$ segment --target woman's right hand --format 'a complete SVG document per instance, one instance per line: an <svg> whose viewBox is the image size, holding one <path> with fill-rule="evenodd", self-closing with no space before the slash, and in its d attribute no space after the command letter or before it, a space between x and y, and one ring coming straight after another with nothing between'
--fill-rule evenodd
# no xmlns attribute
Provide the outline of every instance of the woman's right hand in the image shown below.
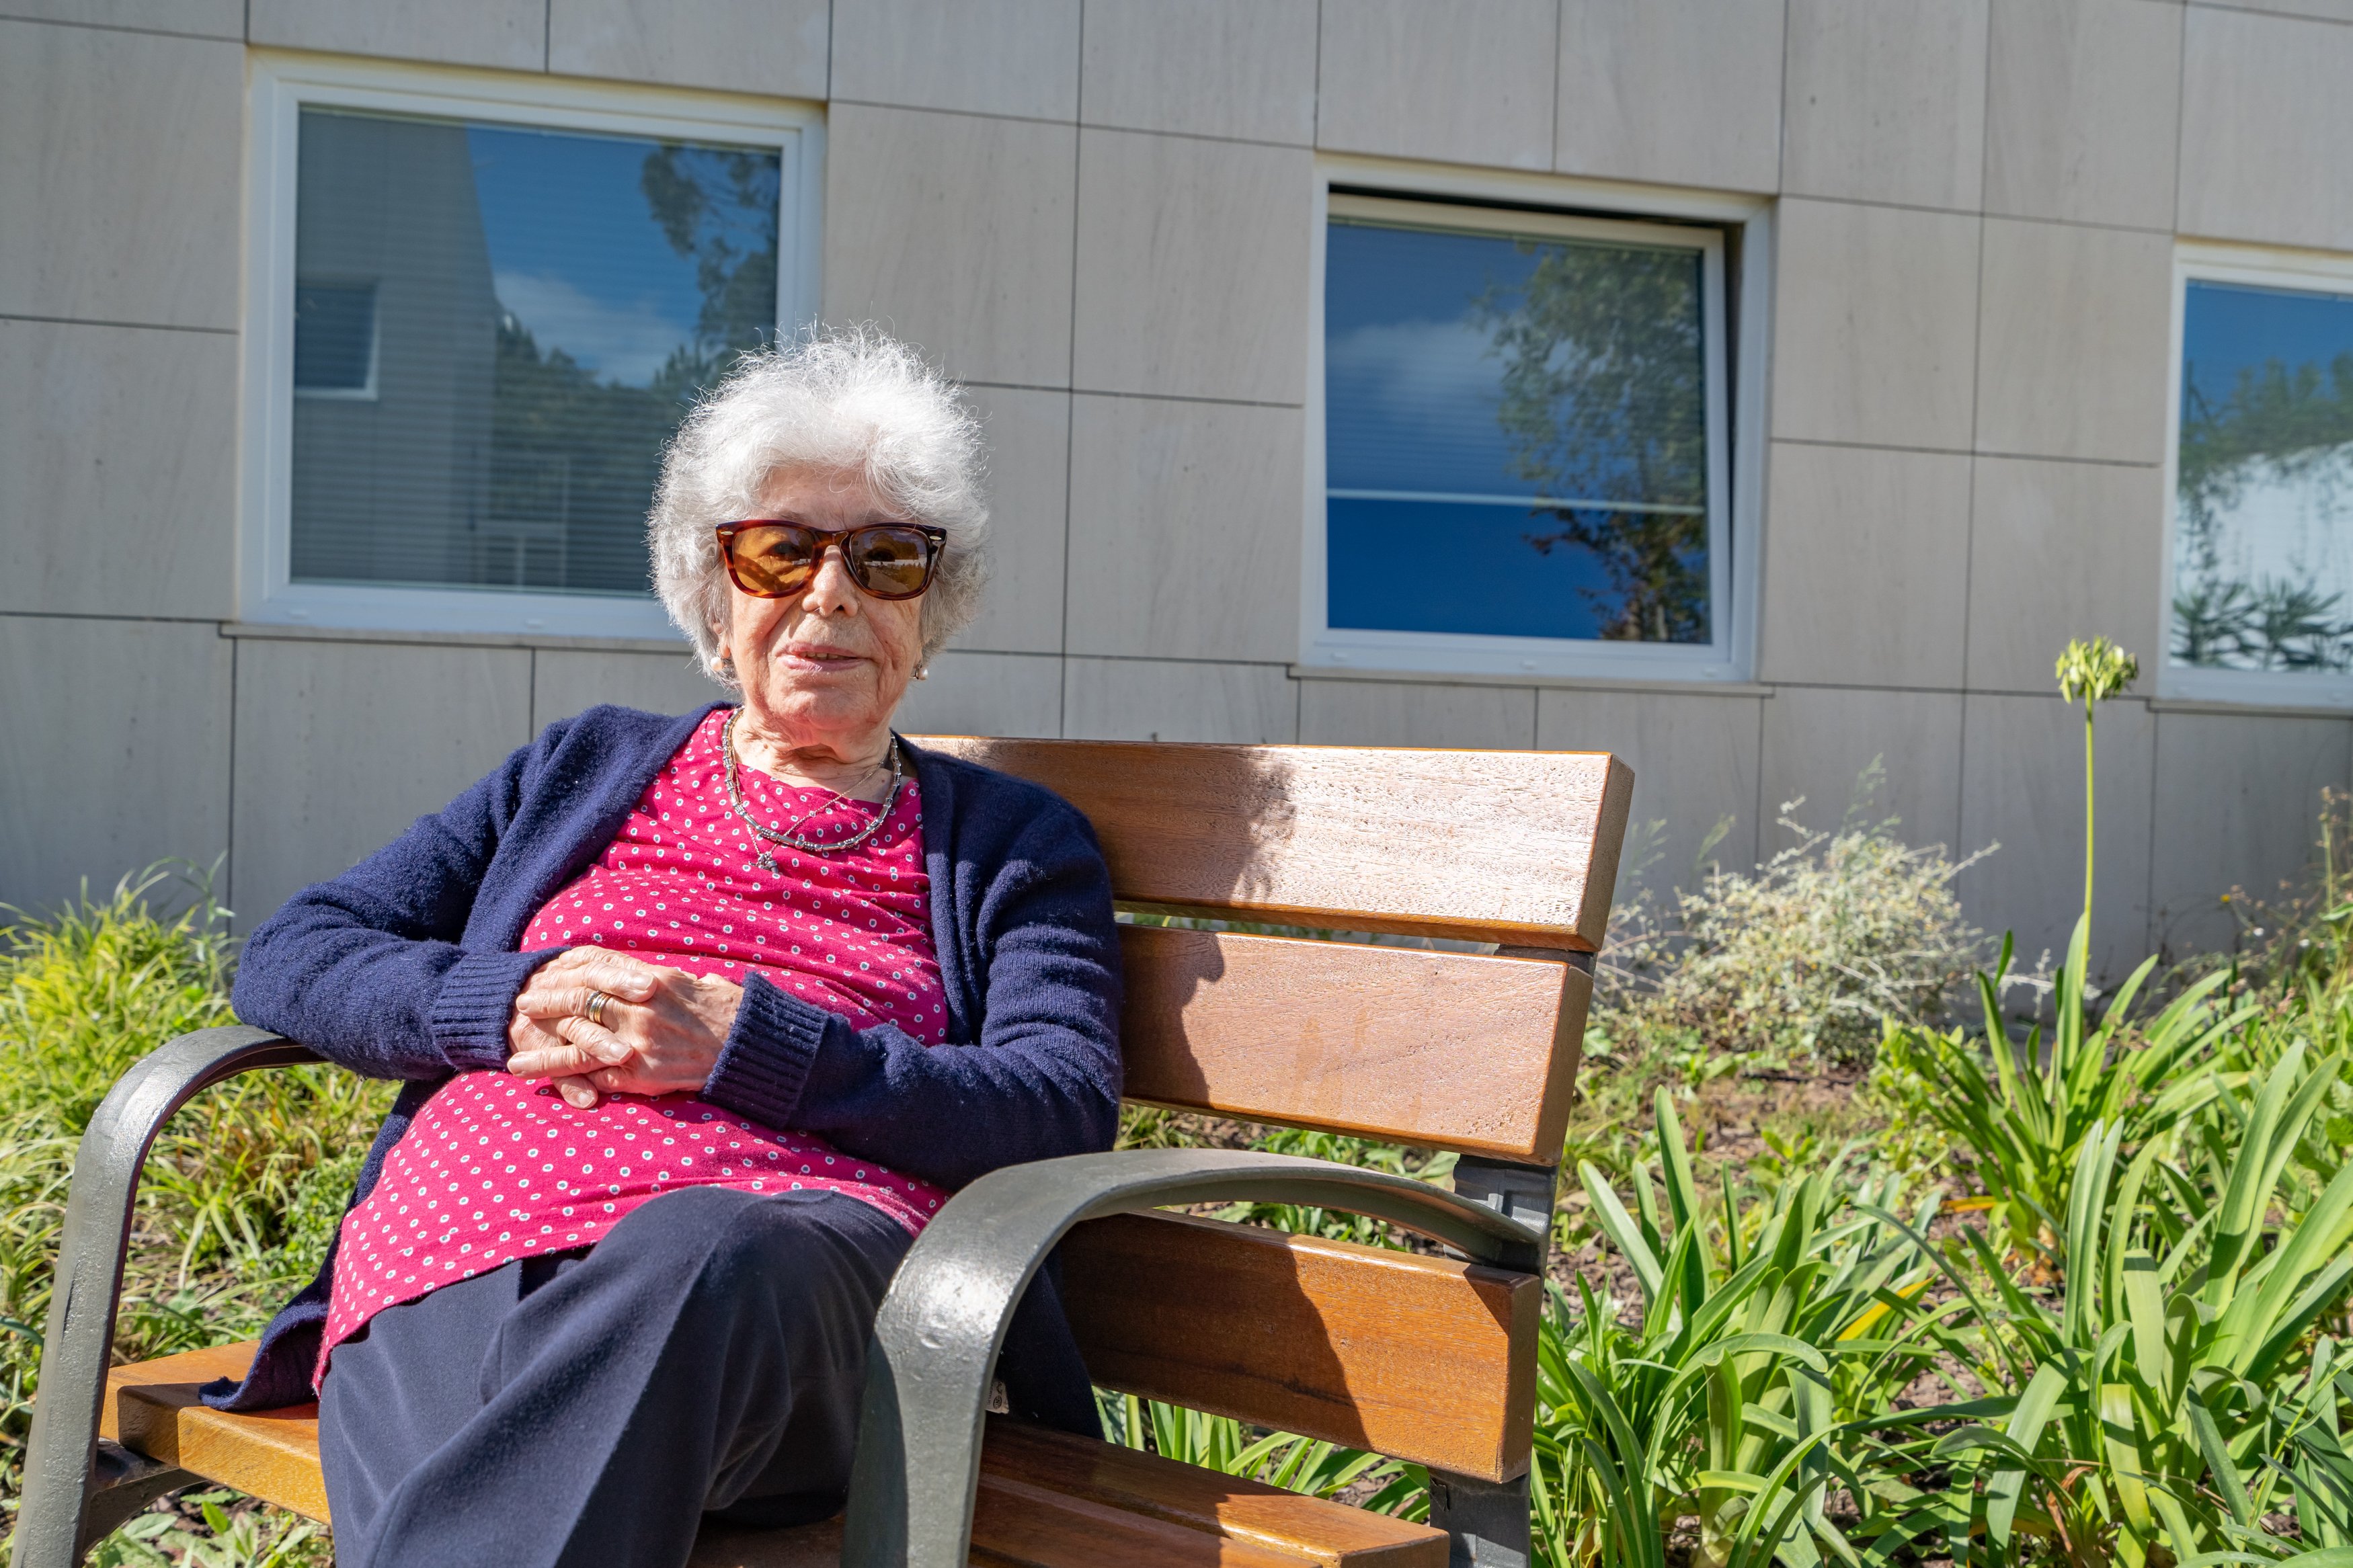
<svg viewBox="0 0 2353 1568"><path fill-rule="evenodd" d="M657 984L645 967L621 955L593 946L570 948L534 971L529 989L543 990L551 983L603 991L619 1001L642 1004L652 999ZM519 1000L507 1026L511 1055L554 1049L580 1049L595 1056L606 1067L620 1067L633 1056L631 1048L606 1031L581 1029L578 1042L565 1034L566 1017L536 1016L523 1010ZM602 1098L586 1074L551 1079L559 1095L575 1109L594 1109Z"/></svg>

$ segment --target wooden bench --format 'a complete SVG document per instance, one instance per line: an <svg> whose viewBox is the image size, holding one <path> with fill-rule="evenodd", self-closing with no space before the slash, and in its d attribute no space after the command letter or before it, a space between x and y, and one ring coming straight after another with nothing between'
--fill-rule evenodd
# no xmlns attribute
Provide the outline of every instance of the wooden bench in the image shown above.
<svg viewBox="0 0 2353 1568"><path fill-rule="evenodd" d="M705 1531L697 1568L992 1563L1434 1568L1525 1563L1535 1351L1553 1182L1632 782L1610 755L932 739L920 742L1045 784L1087 813L1102 838L1122 908L1361 934L1414 935L1501 944L1497 954L1137 924L1124 928L1126 1093L1136 1102L1459 1152L1452 1189L1340 1165L1248 1151L1138 1150L1009 1167L970 1185L942 1210L907 1257L878 1318L848 1512L827 1524L784 1531ZM127 1073L90 1122L77 1164L27 1464L15 1568L61 1568L156 1496L206 1481L227 1485L324 1521L314 1406L230 1416L198 1405L195 1387L244 1368L249 1344L108 1368L138 1169L164 1121L202 1089L239 1071L316 1058L300 1045L248 1028L183 1036ZM983 1415L1007 1313L1055 1243L1062 1244L1069 1313L1101 1385L1378 1452L1430 1468L1431 1527ZM1222 1200L1293 1202L1374 1215L1447 1243L1451 1256L1404 1253L1155 1211Z"/></svg>

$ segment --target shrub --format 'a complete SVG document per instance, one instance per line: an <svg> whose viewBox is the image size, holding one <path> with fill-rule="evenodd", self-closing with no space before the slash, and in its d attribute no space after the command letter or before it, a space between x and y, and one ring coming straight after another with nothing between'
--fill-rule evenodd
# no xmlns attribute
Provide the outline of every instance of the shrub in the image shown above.
<svg viewBox="0 0 2353 1568"><path fill-rule="evenodd" d="M1982 955L1983 936L1964 921L1951 884L1961 868L1940 846L1910 848L1896 837L1897 821L1848 822L1834 831L1810 830L1792 816L1801 800L1784 805L1780 821L1797 840L1749 872L1711 870L1693 891L1676 891L1664 916L1648 896L1638 895L1620 910L1602 969L1598 1026L1607 1043L1619 1046L1646 1037L1680 1038L1695 1051L1796 1064L1869 1062L1885 1019L1924 1024L1942 1017L1953 990ZM1875 790L1881 771L1876 762L1859 785L1860 799Z"/></svg>
<svg viewBox="0 0 2353 1568"><path fill-rule="evenodd" d="M18 912L0 935L0 1505L13 1511L75 1144L92 1113L120 1073L169 1037L233 1020L227 997L235 948L206 877L188 878L195 898L176 915L157 909L171 875L156 867L45 918ZM291 1289L316 1270L392 1086L318 1066L241 1076L202 1095L167 1124L151 1156L134 1223L116 1338L117 1354L133 1360L251 1336Z"/></svg>

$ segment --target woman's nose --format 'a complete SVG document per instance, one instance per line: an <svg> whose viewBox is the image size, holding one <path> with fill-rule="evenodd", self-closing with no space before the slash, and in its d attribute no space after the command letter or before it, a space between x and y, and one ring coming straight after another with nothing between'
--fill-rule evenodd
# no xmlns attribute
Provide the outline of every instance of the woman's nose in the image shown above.
<svg viewBox="0 0 2353 1568"><path fill-rule="evenodd" d="M812 613L823 615L857 613L859 592L849 573L841 547L837 543L828 543L824 550L804 595L804 605Z"/></svg>

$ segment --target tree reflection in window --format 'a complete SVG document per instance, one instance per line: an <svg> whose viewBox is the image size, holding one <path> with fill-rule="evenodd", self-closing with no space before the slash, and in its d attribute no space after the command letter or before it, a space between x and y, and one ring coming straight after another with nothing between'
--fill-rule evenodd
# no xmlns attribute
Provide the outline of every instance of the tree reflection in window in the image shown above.
<svg viewBox="0 0 2353 1568"><path fill-rule="evenodd" d="M1607 581L1576 590L1594 607L1603 639L1704 643L1710 637L1707 565L1705 370L1702 329L1700 260L1695 251L1593 245L1556 246L1521 241L1520 248L1537 257L1533 271L1519 287L1490 286L1478 306L1504 366L1498 419L1514 444L1513 470L1544 496L1618 503L1608 507L1556 504L1545 509L1558 526L1523 536L1542 555L1566 544L1587 551Z"/></svg>
<svg viewBox="0 0 2353 1568"><path fill-rule="evenodd" d="M1404 205L1383 203L1378 213L1336 210L1327 236L1325 291L1326 613L1330 629L1683 644L1712 641L1709 388L1705 241L1652 243L1614 233L1557 235L1444 226L1447 209L1431 206L1431 223L1384 221Z"/></svg>
<svg viewBox="0 0 2353 1568"><path fill-rule="evenodd" d="M701 302L695 326L641 386L596 374L560 346L542 347L532 329L509 310L500 313L495 366L491 515L507 525L504 537L518 537L515 585L594 591L647 591L649 565L638 538L666 444L700 393L718 381L739 353L760 345L774 332L776 302L778 163L775 153L665 143L645 153L639 184L649 209L672 250L694 266ZM537 523L569 548L534 559L527 530Z"/></svg>
<svg viewBox="0 0 2353 1568"><path fill-rule="evenodd" d="M301 111L296 226L296 383L291 430L290 578L303 583L408 585L641 596L649 588L643 523L665 444L700 392L776 330L782 156L777 148L697 143L512 123L458 121L314 106Z"/></svg>
<svg viewBox="0 0 2353 1568"><path fill-rule="evenodd" d="M2171 657L2189 666L2274 671L2341 672L2353 668L2353 619L2346 603L2353 585L2353 297L2195 280L2188 285L2178 455L2176 564Z"/></svg>

